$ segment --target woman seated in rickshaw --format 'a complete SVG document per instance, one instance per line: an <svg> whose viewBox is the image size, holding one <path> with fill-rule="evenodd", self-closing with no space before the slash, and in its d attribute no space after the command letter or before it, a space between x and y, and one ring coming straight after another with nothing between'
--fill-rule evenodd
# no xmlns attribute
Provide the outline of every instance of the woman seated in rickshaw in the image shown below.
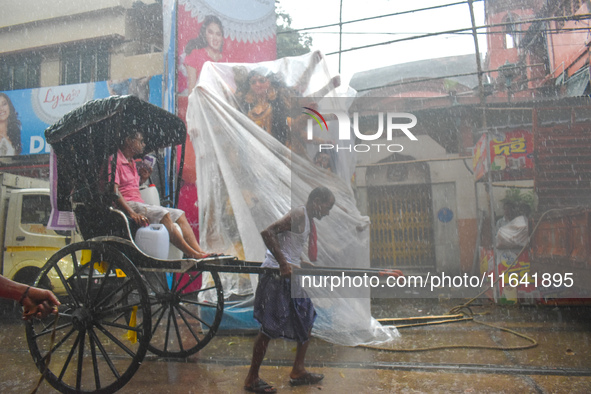
<svg viewBox="0 0 591 394"><path fill-rule="evenodd" d="M150 175L151 170L145 167L141 168L139 174L133 157L143 154L145 146L143 135L141 131L137 130L126 138L120 147L117 156L117 167L115 175L115 191L118 197L117 204L137 225L144 226L154 223L162 223L168 231L171 243L179 249L188 257L197 259L207 257L208 253L201 249L183 211L178 209L164 207L146 204L140 196L139 185L146 181ZM178 224L181 230L176 227L174 223Z"/></svg>

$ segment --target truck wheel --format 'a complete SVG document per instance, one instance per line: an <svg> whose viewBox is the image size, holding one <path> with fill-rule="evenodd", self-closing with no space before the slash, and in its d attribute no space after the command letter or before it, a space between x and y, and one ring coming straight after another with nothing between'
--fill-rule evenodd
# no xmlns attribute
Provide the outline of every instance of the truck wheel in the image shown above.
<svg viewBox="0 0 591 394"><path fill-rule="evenodd" d="M13 280L17 282L25 284L33 287L41 269L34 267L25 267L17 272ZM41 281L37 286L38 287L52 290L51 283L47 277L43 277Z"/></svg>
<svg viewBox="0 0 591 394"><path fill-rule="evenodd" d="M14 277L14 281L25 284L30 286L34 285L36 278L41 269L34 267L25 267L18 271Z"/></svg>

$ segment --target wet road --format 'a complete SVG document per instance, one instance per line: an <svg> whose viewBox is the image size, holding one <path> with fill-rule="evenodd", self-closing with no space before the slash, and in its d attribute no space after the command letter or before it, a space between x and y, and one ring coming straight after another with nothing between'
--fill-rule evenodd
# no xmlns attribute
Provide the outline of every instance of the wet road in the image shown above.
<svg viewBox="0 0 591 394"><path fill-rule="evenodd" d="M325 373L326 378L320 385L290 388L288 376L295 352L295 343L280 340L272 341L260 374L282 392L301 393L329 392L334 393L392 392L425 393L591 393L591 307L513 306L496 306L485 302L471 307L476 320L516 331L537 341L538 346L524 350L503 350L458 348L410 352L344 347L313 339L307 357L310 371ZM162 359L149 354L131 380L119 393L241 393L252 350L253 335L219 334L198 354L183 360ZM401 339L391 347L405 349L458 345L477 345L493 347L511 347L531 344L527 340L495 328L468 321L400 329ZM35 385L39 375L28 352L23 326L10 310L3 313L0 325L0 393L29 393ZM461 300L403 300L379 299L372 303L374 318L420 317L444 314ZM45 381L38 393L56 393Z"/></svg>

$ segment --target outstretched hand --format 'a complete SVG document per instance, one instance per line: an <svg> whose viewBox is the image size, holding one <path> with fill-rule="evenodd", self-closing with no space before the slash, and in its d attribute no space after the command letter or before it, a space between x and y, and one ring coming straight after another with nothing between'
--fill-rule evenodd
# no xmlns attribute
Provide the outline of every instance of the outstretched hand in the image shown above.
<svg viewBox="0 0 591 394"><path fill-rule="evenodd" d="M23 311L22 320L29 320L32 318L43 318L52 313L57 313L57 307L60 303L55 295L51 291L34 287L30 287L25 298L22 301Z"/></svg>

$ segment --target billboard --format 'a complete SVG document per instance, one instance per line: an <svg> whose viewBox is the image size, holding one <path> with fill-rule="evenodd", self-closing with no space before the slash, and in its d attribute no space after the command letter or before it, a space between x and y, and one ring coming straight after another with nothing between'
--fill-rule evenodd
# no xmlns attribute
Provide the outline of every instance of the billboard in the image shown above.
<svg viewBox="0 0 591 394"><path fill-rule="evenodd" d="M244 1L240 0L164 0L163 5L163 18L165 34L165 48L166 92L175 84L175 97L166 96L167 109L185 120L189 96L197 84L203 66L206 62L229 63L252 63L276 59L276 25L275 4L273 0ZM178 208L182 209L197 237L199 227L198 218L196 180L196 159L193 145L187 137L183 175L183 185L180 192Z"/></svg>
<svg viewBox="0 0 591 394"><path fill-rule="evenodd" d="M57 121L65 114L90 100L116 95L133 94L158 106L162 107L162 75L141 78L105 81L90 83L57 86L0 92L0 109L3 102L8 104L6 110L0 110L0 136L3 125L3 118L2 113L6 113L8 128L15 130L6 138L0 139L0 156L43 154L50 153L50 147L46 142L44 136L45 129Z"/></svg>
<svg viewBox="0 0 591 394"><path fill-rule="evenodd" d="M516 129L511 131L483 134L473 149L473 163L472 167L476 181L480 180L487 173L490 165L490 170L499 174L501 179L527 179L532 178L533 164L533 135L530 130Z"/></svg>

